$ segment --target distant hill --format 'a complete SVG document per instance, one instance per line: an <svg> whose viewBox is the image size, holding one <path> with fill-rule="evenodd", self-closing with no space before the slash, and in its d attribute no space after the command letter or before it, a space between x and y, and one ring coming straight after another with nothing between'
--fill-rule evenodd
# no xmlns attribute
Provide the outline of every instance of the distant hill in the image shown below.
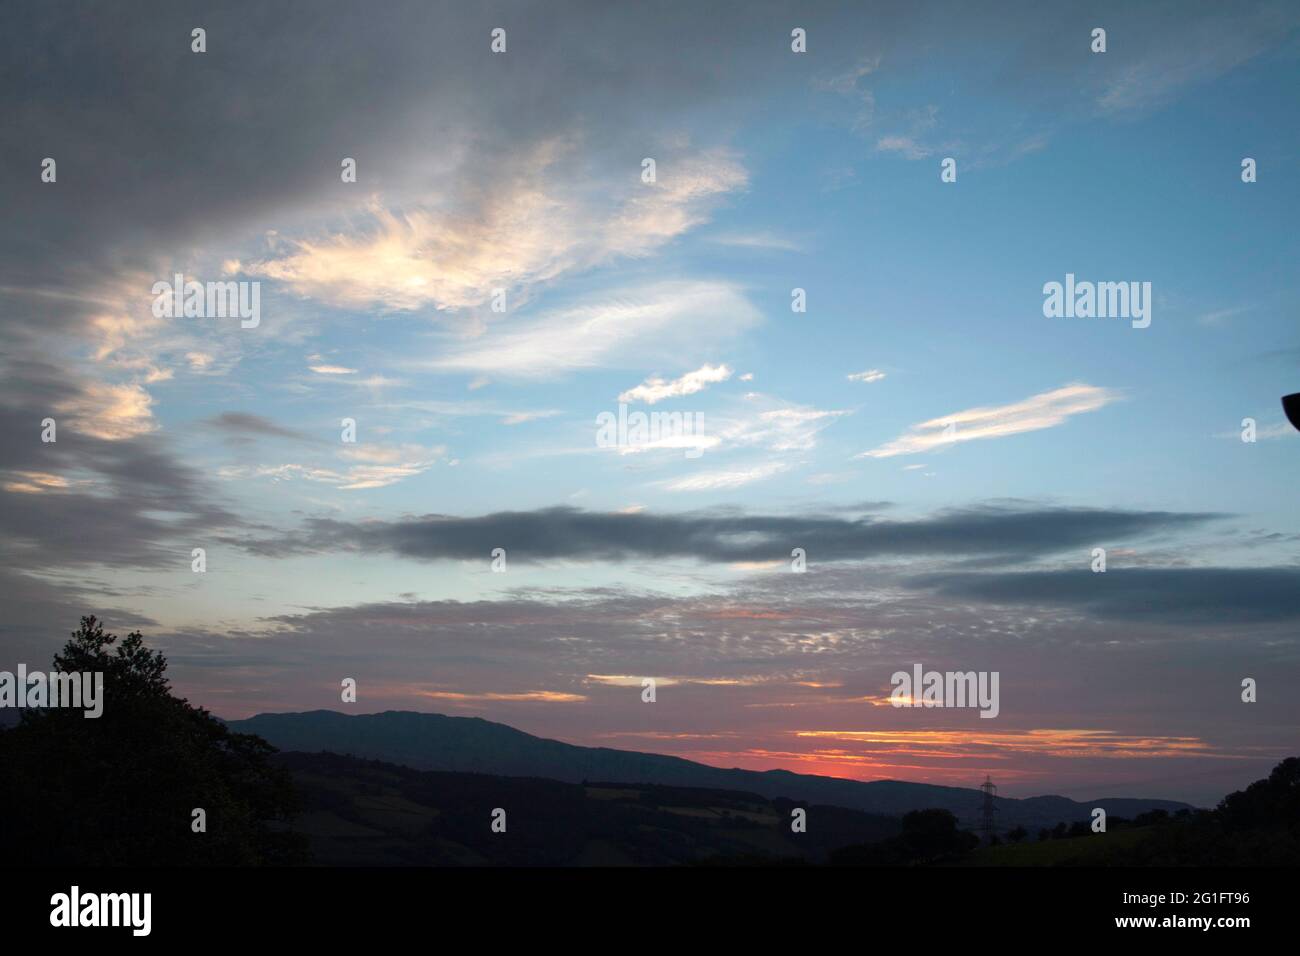
<svg viewBox="0 0 1300 956"><path fill-rule="evenodd" d="M982 795L977 789L892 781L865 782L787 772L716 768L676 757L617 749L583 747L533 736L508 726L481 719L402 711L352 716L330 710L301 713L265 714L228 723L232 730L259 735L283 751L329 752L394 763L421 770L538 778L571 783L598 781L749 792L768 799L785 798L802 805L828 805L895 817L915 809L941 808L951 811L965 827L975 825ZM1176 801L1109 797L1080 803L1058 795L1023 799L998 798L998 826L1034 829L1089 819L1092 807L1103 807L1108 815L1130 817L1154 808L1172 812L1190 806Z"/></svg>
<svg viewBox="0 0 1300 956"><path fill-rule="evenodd" d="M792 803L737 791L596 782L584 785L544 779L426 771L334 754L285 752L274 761L289 770L305 805L292 827L307 838L316 865L439 866L451 865L654 866L725 864L823 863L838 846L888 839L900 833L900 819L836 807L806 806L807 831L795 834L791 828ZM505 833L492 832L491 823L494 809L505 810Z"/></svg>

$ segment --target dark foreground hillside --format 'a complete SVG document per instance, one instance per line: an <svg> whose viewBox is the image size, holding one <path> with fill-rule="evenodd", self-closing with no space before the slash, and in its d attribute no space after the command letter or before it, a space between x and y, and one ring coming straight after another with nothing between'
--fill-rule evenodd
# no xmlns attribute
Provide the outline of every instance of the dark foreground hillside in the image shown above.
<svg viewBox="0 0 1300 956"><path fill-rule="evenodd" d="M900 819L829 806L807 806L807 833L791 832L793 802L736 791L609 783L576 784L542 779L425 771L331 754L282 753L272 759L291 773L305 808L293 827L307 836L317 865L678 865L707 863L824 862L835 848L893 838L900 830ZM505 833L492 832L493 810L505 810Z"/></svg>
<svg viewBox="0 0 1300 956"><path fill-rule="evenodd" d="M304 808L291 825L307 842L315 864L329 866L647 866L816 864L876 867L952 865L1030 867L1293 866L1300 862L1300 831L1294 803L1300 760L1285 761L1266 779L1230 796L1214 811L1147 812L1132 820L1113 816L1106 831L1095 834L1084 820L1031 834L1019 828L1001 833L995 845L984 845L943 808L912 811L898 818L723 789L592 781L573 783L538 778L421 770L337 754L288 752L271 757L273 764L289 773ZM792 810L806 810L806 832L792 830ZM493 816L504 810L505 832L493 831Z"/></svg>

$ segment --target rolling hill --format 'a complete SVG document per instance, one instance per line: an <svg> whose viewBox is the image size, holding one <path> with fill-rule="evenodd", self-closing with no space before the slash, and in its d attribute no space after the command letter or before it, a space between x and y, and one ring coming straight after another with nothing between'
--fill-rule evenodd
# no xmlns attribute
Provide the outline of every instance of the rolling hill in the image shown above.
<svg viewBox="0 0 1300 956"><path fill-rule="evenodd" d="M227 723L232 730L259 735L283 751L328 752L397 764L419 770L529 777L572 783L596 781L738 791L810 804L843 807L868 813L895 816L917 809L938 808L950 810L966 827L975 824L981 797L979 790L890 780L865 782L790 772L716 768L673 756L605 748L584 747L533 736L508 726L483 719L401 711L356 716L323 710L301 713L264 714ZM1190 805L1175 801L1131 798L1103 798L1081 802L1058 796L1044 796L1022 799L998 798L998 826L1037 828L1089 819L1092 807L1103 807L1110 816L1130 817L1155 808L1172 812Z"/></svg>

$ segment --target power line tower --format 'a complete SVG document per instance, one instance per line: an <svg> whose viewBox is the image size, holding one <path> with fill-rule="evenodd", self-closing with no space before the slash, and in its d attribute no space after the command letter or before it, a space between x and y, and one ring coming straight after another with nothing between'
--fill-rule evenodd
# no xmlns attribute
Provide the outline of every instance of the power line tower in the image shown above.
<svg viewBox="0 0 1300 956"><path fill-rule="evenodd" d="M979 789L983 792L979 829L983 842L990 843L996 834L997 828L994 815L998 811L994 804L997 794L997 787L991 780L990 776L986 773L986 779Z"/></svg>

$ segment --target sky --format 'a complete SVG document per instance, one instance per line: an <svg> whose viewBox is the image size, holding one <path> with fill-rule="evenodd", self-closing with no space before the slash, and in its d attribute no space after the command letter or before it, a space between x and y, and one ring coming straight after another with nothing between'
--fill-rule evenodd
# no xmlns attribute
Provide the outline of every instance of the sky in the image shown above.
<svg viewBox="0 0 1300 956"><path fill-rule="evenodd" d="M165 651L176 690L227 719L269 711L406 709L482 717L574 743L671 753L710 764L975 786L989 773L1005 795L1146 796L1210 804L1296 753L1300 565L1299 444L1278 399L1300 389L1296 214L1300 207L1300 11L1292 4L723 4L421 3L134 4L128 12L52 4L10 6L0 17L0 198L0 669L44 666L86 612ZM999 674L1000 710L891 707L891 676L914 666ZM1067 278L1149 287L1148 324L1126 317L1048 317L1044 286ZM156 288L176 277L258 288L257 319L158 314ZM621 413L681 413L672 435L605 434Z"/></svg>

